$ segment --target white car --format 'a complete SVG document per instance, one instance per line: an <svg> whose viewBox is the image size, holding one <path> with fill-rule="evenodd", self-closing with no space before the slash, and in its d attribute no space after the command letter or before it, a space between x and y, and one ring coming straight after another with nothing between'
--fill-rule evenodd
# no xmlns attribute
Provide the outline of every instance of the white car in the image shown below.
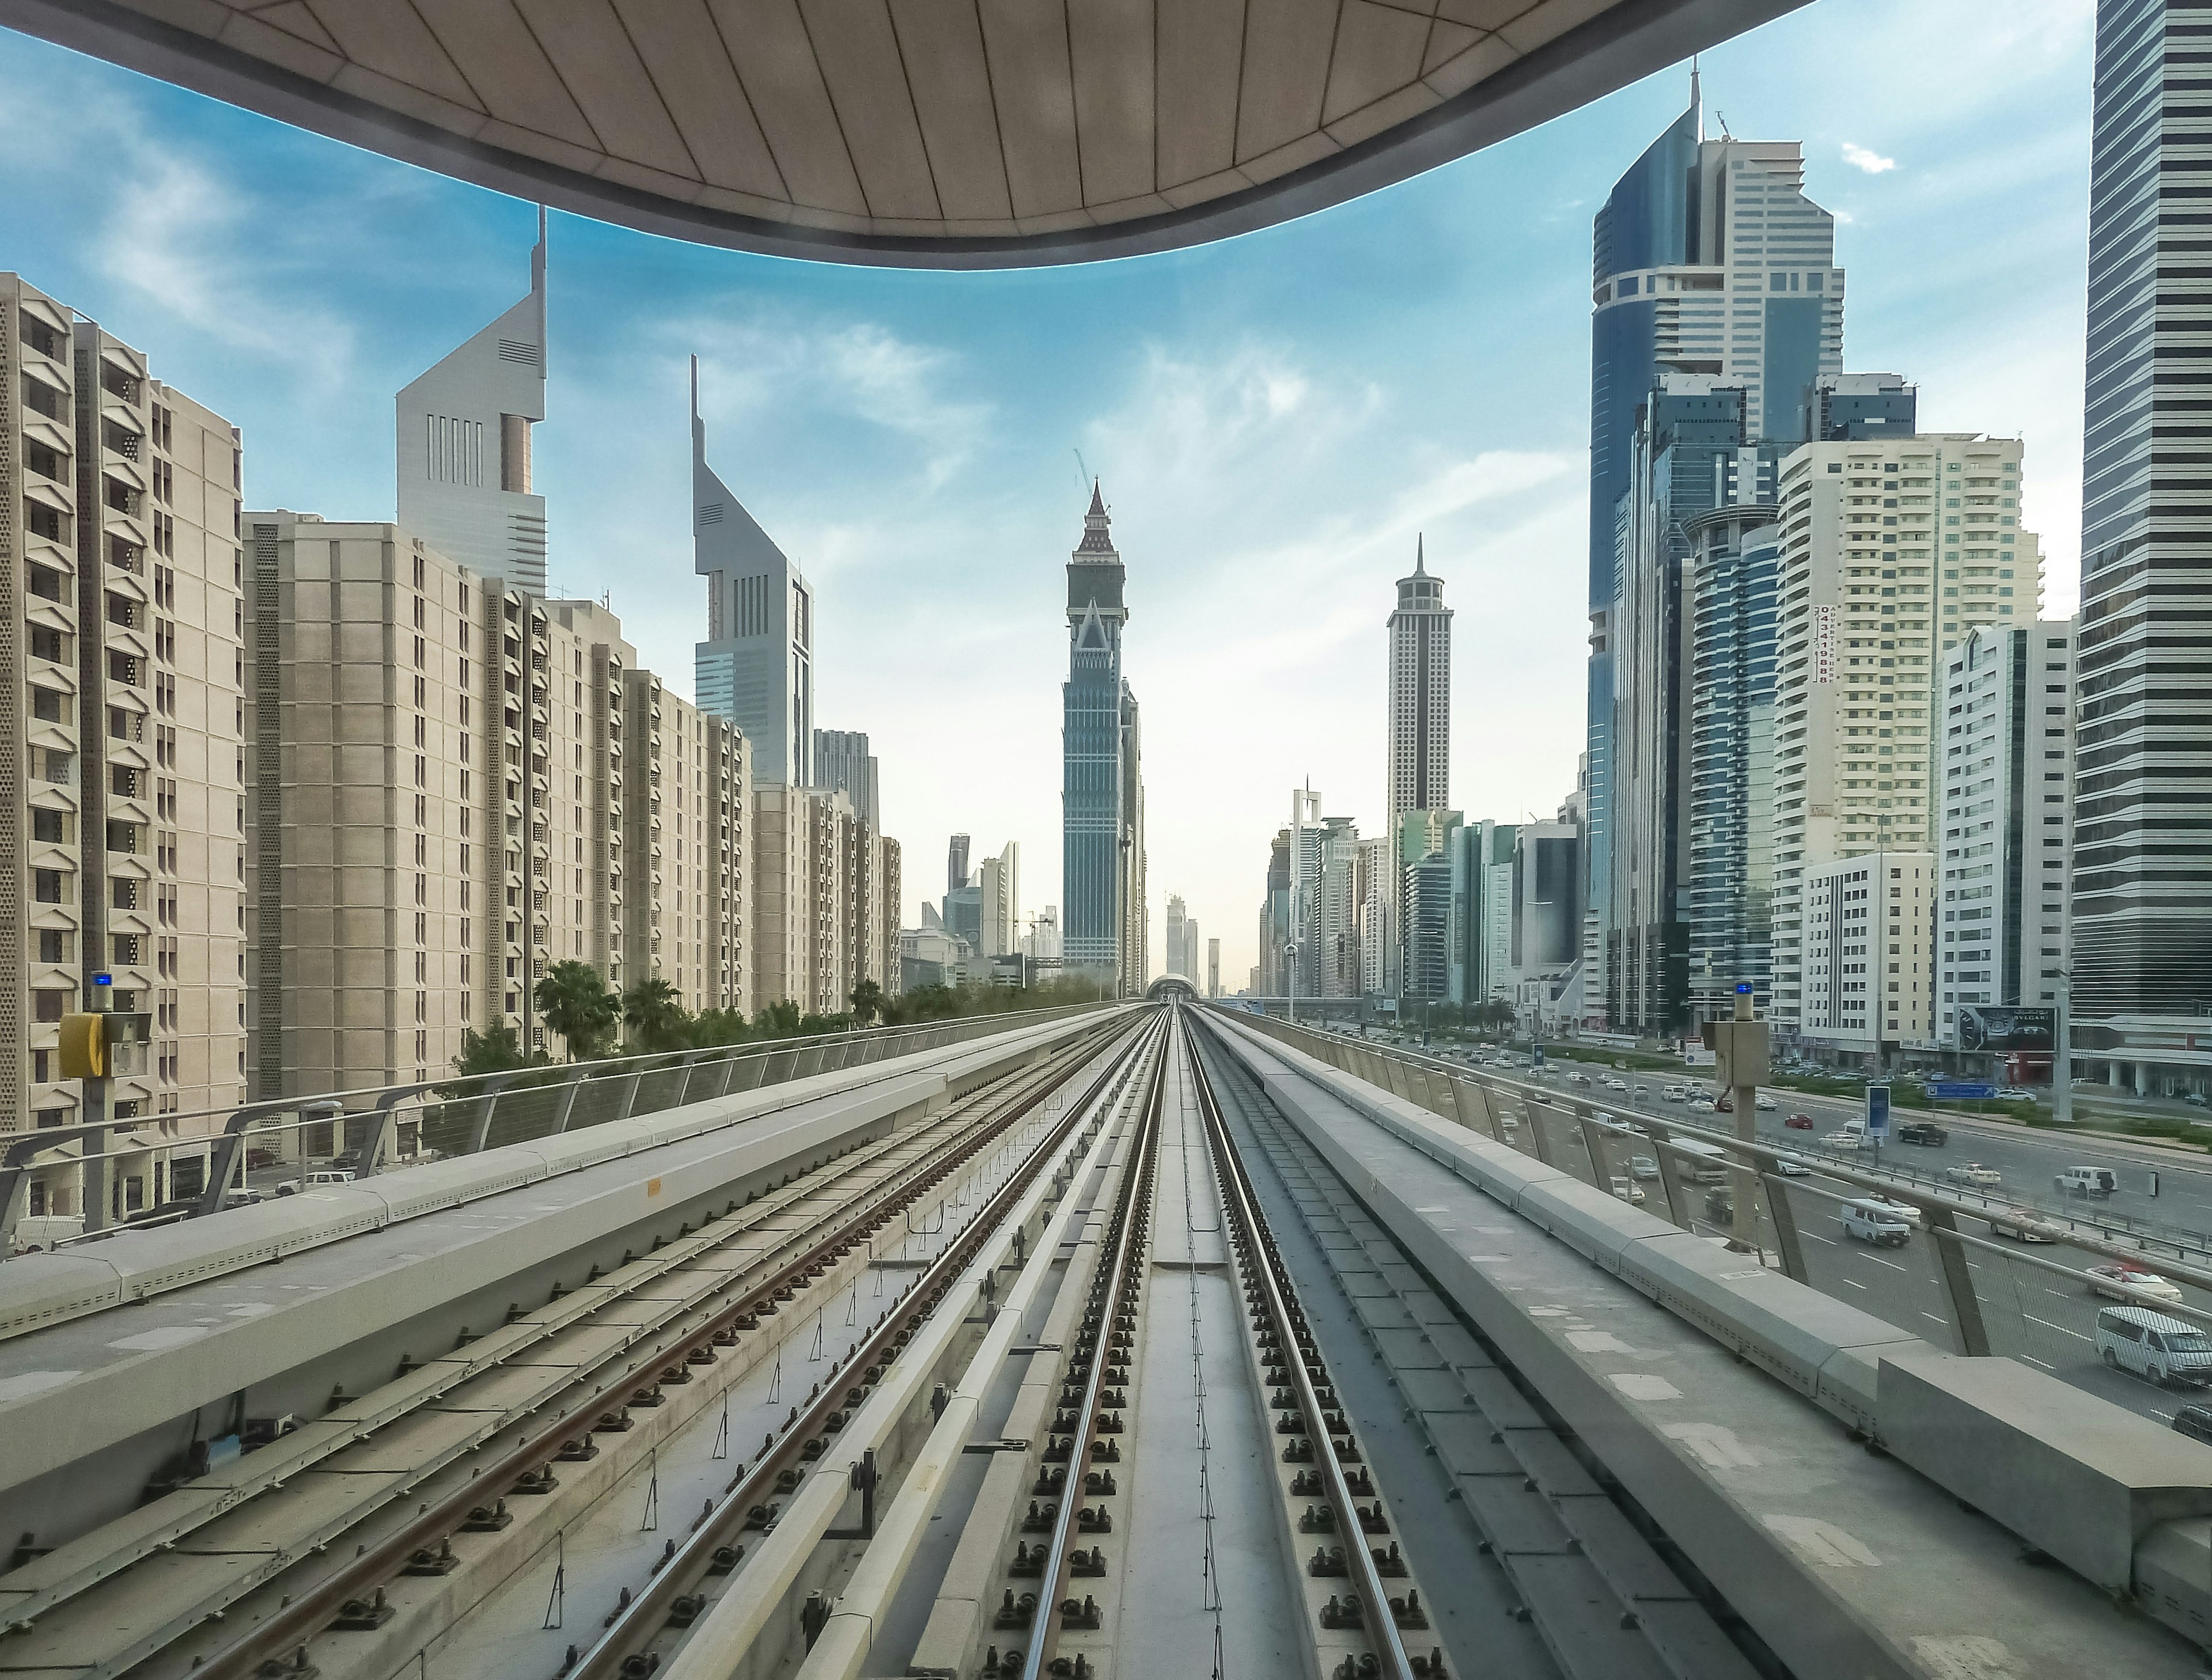
<svg viewBox="0 0 2212 1680"><path fill-rule="evenodd" d="M1717 1112L1716 1105L1711 1100L1699 1099L1691 1102L1688 1107L1691 1113L1711 1113Z"/></svg>
<svg viewBox="0 0 2212 1680"><path fill-rule="evenodd" d="M2130 1289L2176 1304L2184 1304L2186 1300L2178 1285L2163 1277L2124 1261L2102 1264L2088 1268L2091 1294L2127 1302L2133 1298L2124 1290Z"/></svg>
<svg viewBox="0 0 2212 1680"><path fill-rule="evenodd" d="M1641 1205L1646 1198L1644 1191L1630 1178L1616 1175L1610 1179L1611 1192L1613 1196L1632 1204Z"/></svg>
<svg viewBox="0 0 2212 1680"><path fill-rule="evenodd" d="M1660 1176L1659 1168L1655 1159L1647 1155L1639 1155L1632 1157L1630 1164L1632 1175L1637 1180L1656 1180Z"/></svg>
<svg viewBox="0 0 2212 1680"><path fill-rule="evenodd" d="M1977 1161L1971 1161L1947 1168L1942 1175L1945 1180L1953 1183L1984 1188L2002 1186L2002 1177L2000 1172Z"/></svg>
<svg viewBox="0 0 2212 1680"><path fill-rule="evenodd" d="M1614 1077L1605 1082L1606 1089L1613 1091L1626 1092L1629 1088L1626 1082Z"/></svg>
<svg viewBox="0 0 2212 1680"><path fill-rule="evenodd" d="M1799 1177L1810 1175L1811 1168L1803 1162L1793 1157L1781 1156L1776 1161L1776 1171L1783 1177Z"/></svg>
<svg viewBox="0 0 2212 1680"><path fill-rule="evenodd" d="M1761 1093L1755 1099L1755 1110L1765 1112L1775 1110L1778 1107L1777 1101L1770 1095Z"/></svg>
<svg viewBox="0 0 2212 1680"><path fill-rule="evenodd" d="M1868 1143L1862 1123L1853 1121L1837 1131L1823 1136L1820 1141L1823 1146L1833 1149L1859 1149L1866 1146Z"/></svg>
<svg viewBox="0 0 2212 1680"><path fill-rule="evenodd" d="M1650 1088L1646 1085L1640 1085L1634 1086L1632 1095L1639 1098L1648 1096L1650 1093Z"/></svg>

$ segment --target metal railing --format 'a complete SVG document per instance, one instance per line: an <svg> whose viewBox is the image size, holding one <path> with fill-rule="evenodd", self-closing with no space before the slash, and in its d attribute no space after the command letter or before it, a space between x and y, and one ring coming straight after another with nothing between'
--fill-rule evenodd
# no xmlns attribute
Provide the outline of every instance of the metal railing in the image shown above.
<svg viewBox="0 0 2212 1680"><path fill-rule="evenodd" d="M1819 1149L1741 1140L1733 1131L1700 1126L1361 1040L1246 1013L1231 1018L1455 1124L1656 1213L1682 1230L1722 1241L1734 1237L1734 1198L1756 1198L1759 1263L1964 1355L2012 1354L2094 1389L2113 1379L2112 1397L2154 1411L2121 1372L2087 1373L2084 1368L2113 1362L2099 1345L2104 1301L2144 1308L2212 1332L2212 1307L2165 1295L1959 1226L2025 1206L2025 1198L1988 1196L1971 1186L1942 1186L1908 1168L1911 1180ZM1893 1294L1877 1301L1849 1271L1849 1246L1808 1228L1808 1221L1864 1199L1868 1192L1887 1198L1928 1242L1895 1250ZM2058 1232L2057 1239L2090 1256L2138 1265L2146 1258L2143 1238L2121 1242L2100 1228ZM2158 1270L2171 1281L2212 1295L2212 1270L2160 1259ZM1807 1181L1808 1168L1842 1188ZM2049 1286L2061 1277L2074 1287L2063 1292Z"/></svg>
<svg viewBox="0 0 2212 1680"><path fill-rule="evenodd" d="M198 1192L50 1246L78 1246L122 1230L205 1216L264 1198L252 1176L304 1186L313 1171L340 1172L357 1180L533 1139L633 1119L830 1072L842 1071L1114 1006L1094 1003L706 1048L637 1054L255 1101L243 1106L40 1130L12 1138L0 1155L0 1253L12 1252L34 1177L79 1174L87 1163L206 1155L207 1168ZM196 1136L181 1135L192 1121L213 1121Z"/></svg>

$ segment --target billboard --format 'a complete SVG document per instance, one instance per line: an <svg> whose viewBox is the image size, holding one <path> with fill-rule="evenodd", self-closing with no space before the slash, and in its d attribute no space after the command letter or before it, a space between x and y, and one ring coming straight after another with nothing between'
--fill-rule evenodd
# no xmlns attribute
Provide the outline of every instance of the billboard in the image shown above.
<svg viewBox="0 0 2212 1680"><path fill-rule="evenodd" d="M1960 1050L2002 1053L2053 1052L2057 1024L2055 1009L1984 1005L1960 1007L1959 1023L1959 1044Z"/></svg>

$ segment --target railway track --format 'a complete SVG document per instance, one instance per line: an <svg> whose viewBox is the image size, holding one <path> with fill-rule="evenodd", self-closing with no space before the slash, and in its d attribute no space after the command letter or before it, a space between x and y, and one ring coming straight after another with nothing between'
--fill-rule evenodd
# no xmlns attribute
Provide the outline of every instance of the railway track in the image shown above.
<svg viewBox="0 0 2212 1680"><path fill-rule="evenodd" d="M4 1575L0 1666L19 1673L270 1680L720 1680L776 1674L801 1679L1313 1674L1321 1680L1434 1680L1474 1675L1745 1680L1755 1671L1725 1610L1681 1578L1661 1536L1433 1291L1193 1011L1169 1006L979 1090L939 1114L850 1152L422 1362L211 1478Z"/></svg>

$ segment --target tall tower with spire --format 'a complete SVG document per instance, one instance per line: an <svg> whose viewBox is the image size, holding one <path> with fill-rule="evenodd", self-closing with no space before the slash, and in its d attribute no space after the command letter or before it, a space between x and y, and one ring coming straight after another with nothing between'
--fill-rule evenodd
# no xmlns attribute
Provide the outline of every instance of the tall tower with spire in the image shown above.
<svg viewBox="0 0 2212 1680"><path fill-rule="evenodd" d="M708 638L696 646L696 694L699 708L738 725L752 744L752 773L756 785L814 785L813 592L810 583L708 464L699 399L698 362L692 357L690 379L695 571L708 580Z"/></svg>
<svg viewBox="0 0 2212 1680"><path fill-rule="evenodd" d="M1143 796L1139 709L1122 673L1122 632L1126 623L1125 569L1110 537L1110 519L1097 480L1082 537L1067 563L1070 672L1063 688L1063 955L1066 964L1123 996L1142 991L1146 980Z"/></svg>
<svg viewBox="0 0 2212 1680"><path fill-rule="evenodd" d="M1451 611L1443 605L1442 581L1425 572L1424 540L1418 536L1415 571L1397 581L1397 606L1388 620L1390 653L1389 754L1386 794L1386 844L1394 875L1402 875L1401 864L1418 864L1420 855L1407 856L1400 834L1409 814L1443 810L1449 807L1449 777ZM1388 925L1383 931L1382 984L1387 995L1398 995L1403 986L1404 889L1401 877L1379 897Z"/></svg>
<svg viewBox="0 0 2212 1680"><path fill-rule="evenodd" d="M532 489L532 427L546 415L546 215L541 206L528 294L404 389L397 397L398 522L441 553L489 579L501 580L542 597L547 591L546 504Z"/></svg>

